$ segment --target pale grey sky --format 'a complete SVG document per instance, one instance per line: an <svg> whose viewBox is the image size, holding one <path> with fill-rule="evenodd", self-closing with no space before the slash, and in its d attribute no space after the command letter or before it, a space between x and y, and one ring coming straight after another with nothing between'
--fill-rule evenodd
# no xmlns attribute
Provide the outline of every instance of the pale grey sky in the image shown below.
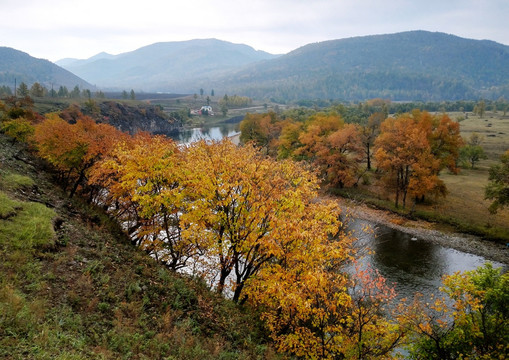
<svg viewBox="0 0 509 360"><path fill-rule="evenodd" d="M54 61L67 57L88 58L102 51L114 54L130 51L156 42L189 40L200 38L215 38L236 43L244 43L257 49L276 54L286 53L309 43L356 36L392 33L413 30L437 31L473 39L489 39L509 46L509 0L283 0L165 0L43 0L0 0L0 46L8 46L28 53L33 56Z"/></svg>

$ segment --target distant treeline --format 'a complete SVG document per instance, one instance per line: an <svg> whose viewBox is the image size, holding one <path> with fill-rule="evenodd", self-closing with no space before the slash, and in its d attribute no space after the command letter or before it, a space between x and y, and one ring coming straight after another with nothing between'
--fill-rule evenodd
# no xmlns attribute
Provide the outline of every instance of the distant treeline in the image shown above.
<svg viewBox="0 0 509 360"><path fill-rule="evenodd" d="M414 109L418 109L422 111L437 112L476 112L476 106L481 105L486 110L507 112L509 109L509 102L502 97L495 101L482 99L478 101L470 100L445 101L437 102L422 102L418 101L398 102L391 102L390 100L378 99L373 99L362 102L340 102L332 100L324 100L320 99L314 100L300 100L295 103L302 107L318 109L334 106L348 122L353 122L358 123L363 122L359 119L366 119L373 113L379 110L381 103L385 106L387 113L394 114L410 112Z"/></svg>

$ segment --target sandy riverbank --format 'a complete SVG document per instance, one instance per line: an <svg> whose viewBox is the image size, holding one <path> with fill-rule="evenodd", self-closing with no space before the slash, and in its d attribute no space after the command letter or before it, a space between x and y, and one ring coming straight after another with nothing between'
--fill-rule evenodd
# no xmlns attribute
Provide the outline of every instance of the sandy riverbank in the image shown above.
<svg viewBox="0 0 509 360"><path fill-rule="evenodd" d="M345 213L358 218L371 221L375 223L382 224L419 238L434 242L445 247L484 257L489 260L500 262L509 266L509 247L504 245L484 240L478 237L472 235L456 233L444 233L433 228L433 224L422 220L410 220L390 212L371 208L364 204L357 204L345 199L337 198L328 198L331 200L337 201Z"/></svg>

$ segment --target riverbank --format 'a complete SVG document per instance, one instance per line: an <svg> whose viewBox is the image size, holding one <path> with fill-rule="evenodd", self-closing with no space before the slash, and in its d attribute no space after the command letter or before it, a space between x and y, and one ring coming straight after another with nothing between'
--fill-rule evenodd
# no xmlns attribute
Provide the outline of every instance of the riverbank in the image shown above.
<svg viewBox="0 0 509 360"><path fill-rule="evenodd" d="M445 247L476 255L481 256L489 260L499 262L509 266L509 247L505 245L485 240L473 235L442 231L435 228L436 224L422 220L411 220L388 211L372 208L365 204L356 202L344 198L328 196L328 199L336 201L346 215L384 225L389 227L411 235L414 237L435 243Z"/></svg>

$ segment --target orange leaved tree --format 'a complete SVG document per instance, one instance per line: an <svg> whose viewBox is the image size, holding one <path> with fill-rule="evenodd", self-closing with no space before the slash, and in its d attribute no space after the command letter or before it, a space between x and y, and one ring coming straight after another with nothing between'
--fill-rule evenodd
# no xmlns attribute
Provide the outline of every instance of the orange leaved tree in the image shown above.
<svg viewBox="0 0 509 360"><path fill-rule="evenodd" d="M346 186L351 186L356 183L359 172L359 165L363 158L363 153L358 125L350 124L345 124L341 117L335 113L327 114L319 113L312 116L306 125L306 129L300 134L299 139L302 146L295 150L295 154L313 162L318 166L326 180L330 183L341 187Z"/></svg>
<svg viewBox="0 0 509 360"><path fill-rule="evenodd" d="M455 164L462 141L459 132L459 125L453 122L445 115L438 117L432 117L429 113L416 110L411 114L404 114L396 118L389 118L382 123L381 132L375 143L376 147L375 156L378 168L384 171L386 184L395 190L395 206L399 206L399 199L402 198L403 207L405 207L408 193L415 198L422 198L427 194L441 195L445 197L446 191L445 186L438 176L441 170L447 167L453 172L457 172Z"/></svg>
<svg viewBox="0 0 509 360"><path fill-rule="evenodd" d="M57 114L49 114L45 120L35 126L34 142L41 157L47 160L59 171L60 179L65 189L70 188L70 198L74 195L80 185L85 185L89 170L94 164L109 152L116 142L124 136L122 132L107 124L98 124L90 118L83 115L78 118L75 124L70 124L63 120Z"/></svg>

